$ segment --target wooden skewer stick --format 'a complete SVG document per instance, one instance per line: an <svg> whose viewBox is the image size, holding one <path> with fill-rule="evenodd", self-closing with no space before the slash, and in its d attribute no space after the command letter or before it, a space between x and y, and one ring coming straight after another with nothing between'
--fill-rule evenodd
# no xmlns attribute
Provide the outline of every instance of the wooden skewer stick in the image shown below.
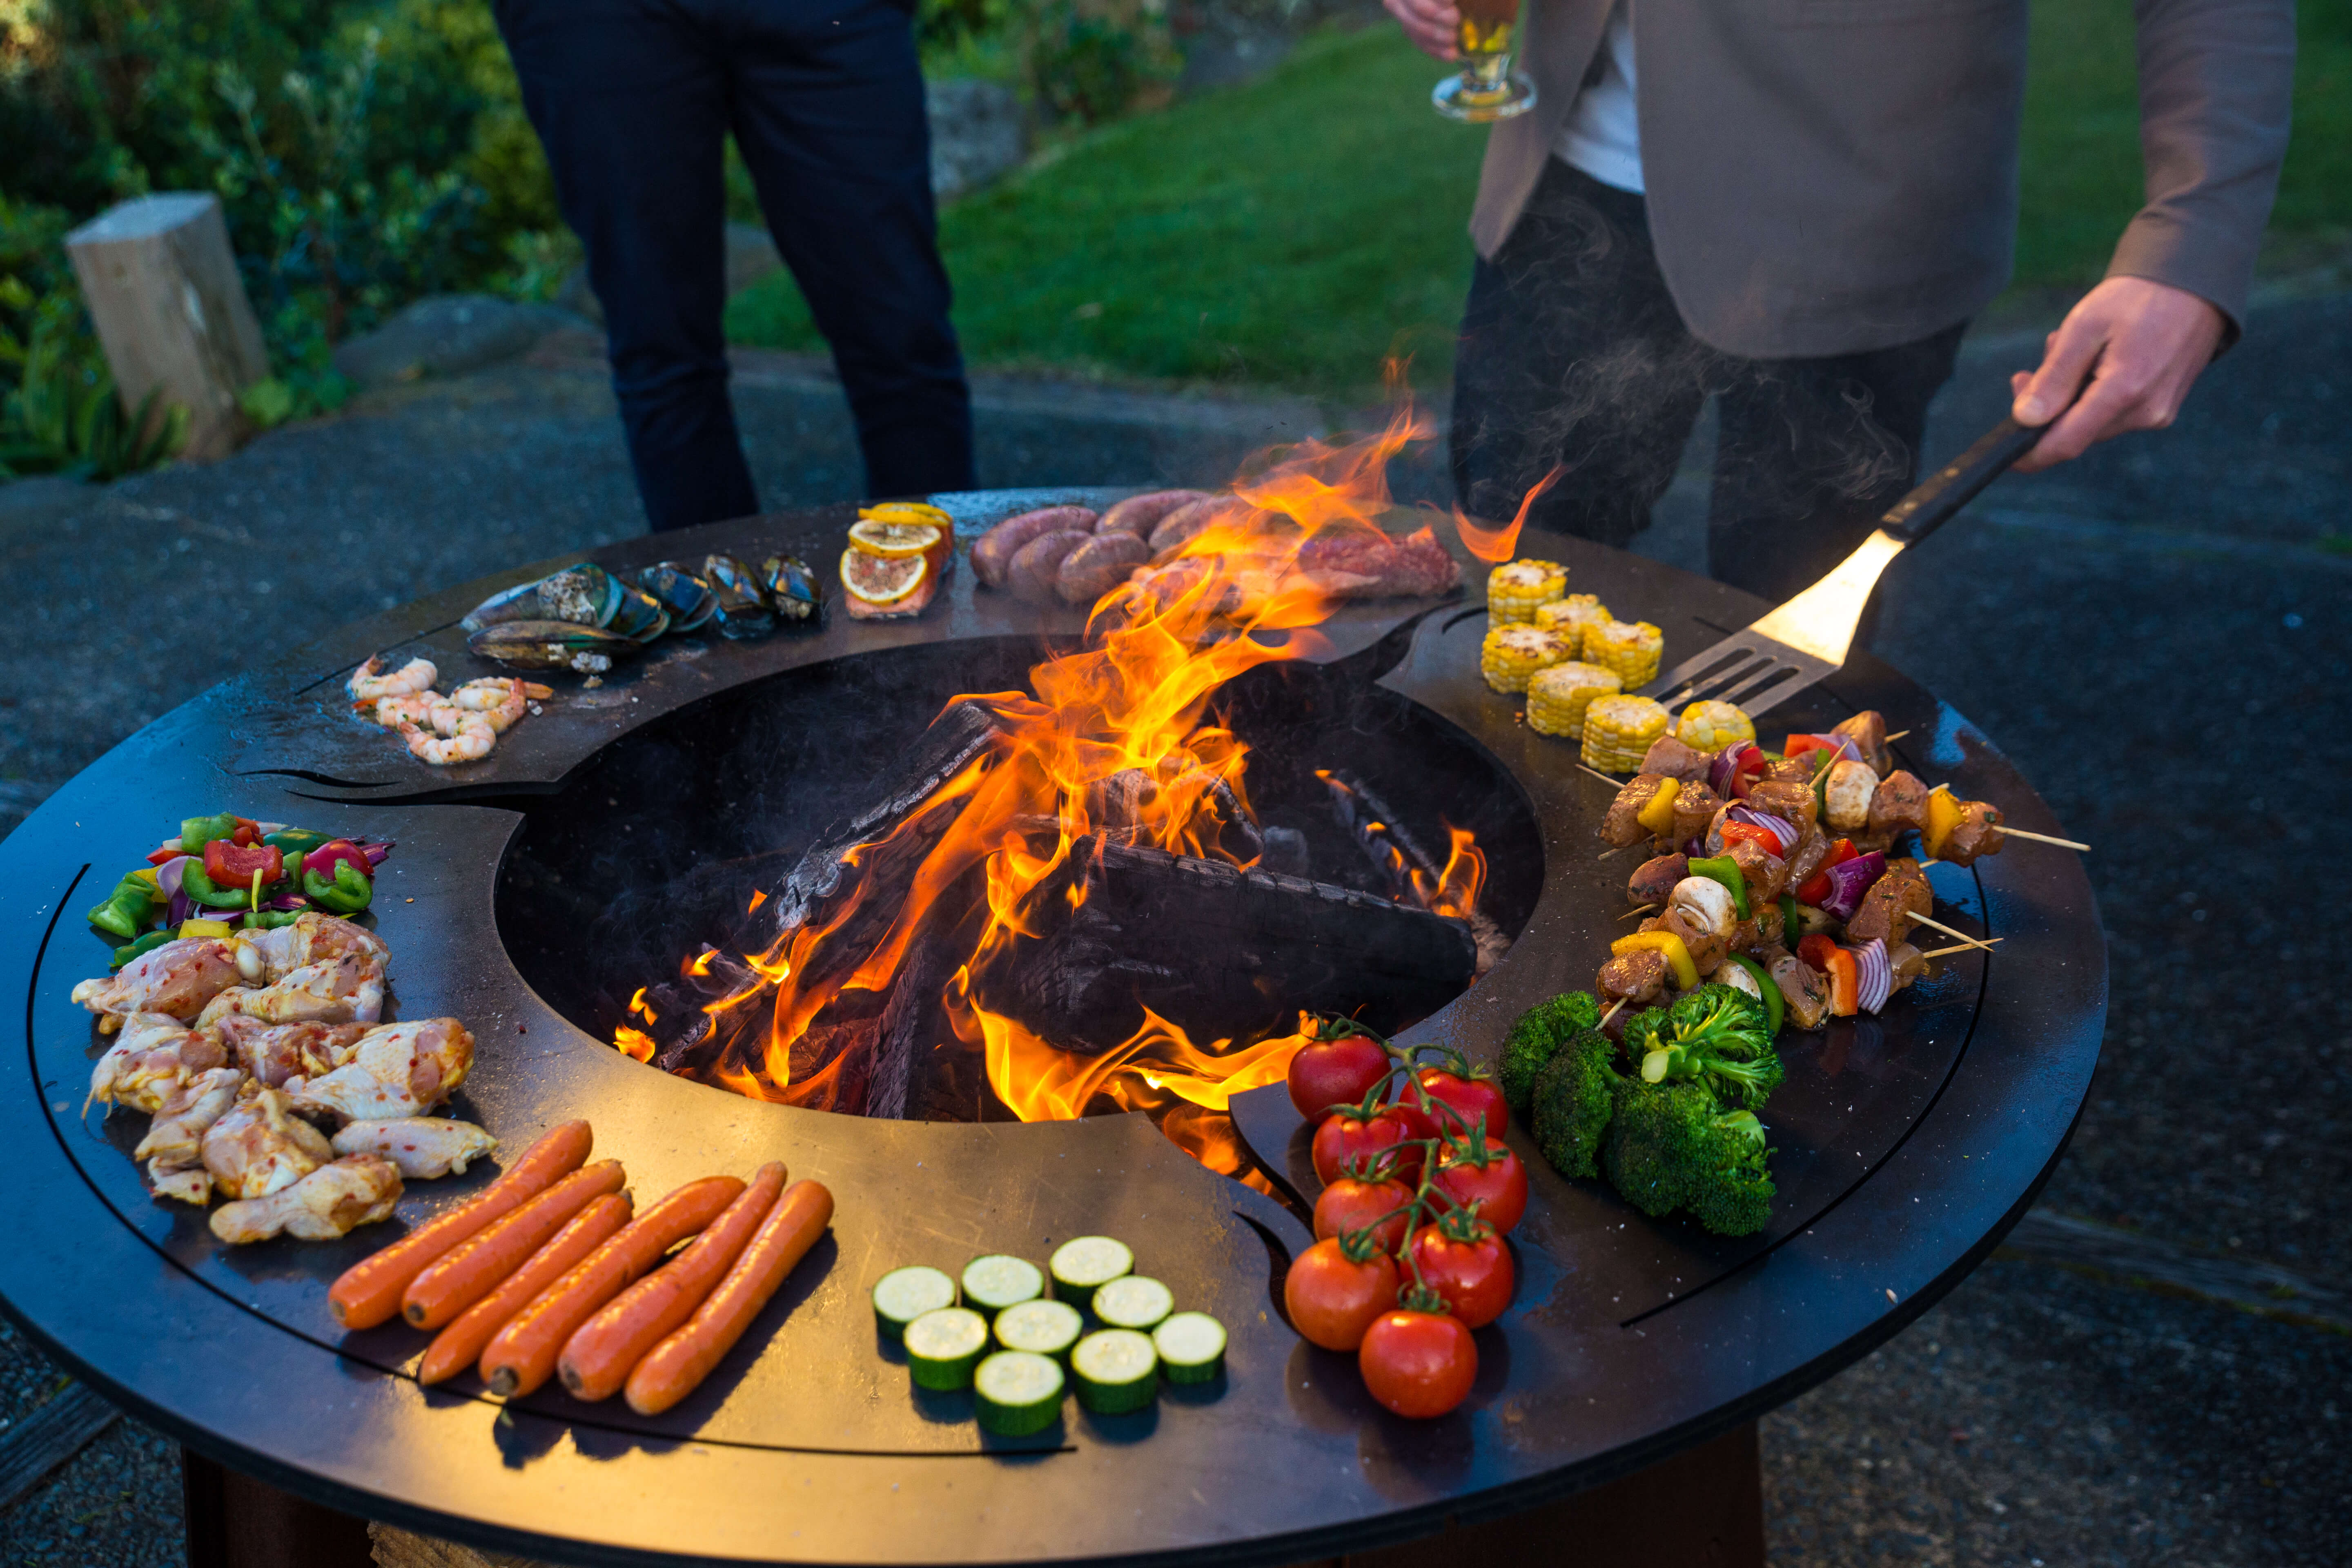
<svg viewBox="0 0 2352 1568"><path fill-rule="evenodd" d="M1942 923L1926 915L1916 915L1912 917L1916 923L1937 930L1971 947L1989 949L1991 943L1986 940L1973 937L1964 931Z"/></svg>
<svg viewBox="0 0 2352 1568"><path fill-rule="evenodd" d="M1635 843L1625 846L1617 847L1604 852L1596 858L1602 860L1611 858L1628 850L1642 847L1645 841L1638 839Z"/></svg>
<svg viewBox="0 0 2352 1568"><path fill-rule="evenodd" d="M1625 920L1632 919L1657 907L1654 903L1644 903L1630 910L1617 918L1621 922Z"/></svg>
<svg viewBox="0 0 2352 1568"><path fill-rule="evenodd" d="M1907 729L1884 736L1884 742L1889 744L1906 736L1912 731Z"/></svg>
<svg viewBox="0 0 2352 1568"><path fill-rule="evenodd" d="M1621 997L1611 1004L1607 1011L1602 1014L1596 1025L1595 1028L1605 1028L1606 1024L1624 1006L1626 998Z"/></svg>
<svg viewBox="0 0 2352 1568"><path fill-rule="evenodd" d="M2087 844L2061 837L2010 827L2004 824L1998 827L2002 836L2064 847L2084 853L2090 852L2092 847Z"/></svg>
<svg viewBox="0 0 2352 1568"><path fill-rule="evenodd" d="M1575 765L1584 772L1616 790L1622 790L1623 782L1579 762Z"/></svg>
<svg viewBox="0 0 2352 1568"><path fill-rule="evenodd" d="M1988 951L1991 944L2006 940L2002 938L1996 938L1981 943L1972 942L1956 944L1930 951L1920 954L1921 959L1932 959L1965 952L1983 950Z"/></svg>

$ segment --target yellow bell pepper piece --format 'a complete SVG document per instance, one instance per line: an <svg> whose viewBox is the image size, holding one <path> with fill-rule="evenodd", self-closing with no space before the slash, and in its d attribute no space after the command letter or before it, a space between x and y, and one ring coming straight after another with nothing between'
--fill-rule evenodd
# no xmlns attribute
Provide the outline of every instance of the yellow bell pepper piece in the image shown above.
<svg viewBox="0 0 2352 1568"><path fill-rule="evenodd" d="M1657 930L1627 935L1613 942L1611 950L1613 957L1638 951L1655 950L1665 956L1677 989L1685 991L1696 988L1698 978L1694 960L1683 940L1670 931Z"/></svg>
<svg viewBox="0 0 2352 1568"><path fill-rule="evenodd" d="M1931 792L1927 801L1927 823L1921 836L1927 858L1940 858L1950 836L1962 821L1961 805L1946 786L1938 785Z"/></svg>
<svg viewBox="0 0 2352 1568"><path fill-rule="evenodd" d="M1674 807L1680 790L1680 781L1670 777L1665 779L1650 803L1637 813L1636 822L1654 835L1663 836L1671 832L1674 822Z"/></svg>
<svg viewBox="0 0 2352 1568"><path fill-rule="evenodd" d="M192 918L182 921L178 931L178 937L183 940L198 937L221 938L230 937L234 930L227 921L207 919Z"/></svg>
<svg viewBox="0 0 2352 1568"><path fill-rule="evenodd" d="M131 873L131 878L142 881L153 892L155 897L159 899L163 897L157 885L157 868L152 867L141 868Z"/></svg>

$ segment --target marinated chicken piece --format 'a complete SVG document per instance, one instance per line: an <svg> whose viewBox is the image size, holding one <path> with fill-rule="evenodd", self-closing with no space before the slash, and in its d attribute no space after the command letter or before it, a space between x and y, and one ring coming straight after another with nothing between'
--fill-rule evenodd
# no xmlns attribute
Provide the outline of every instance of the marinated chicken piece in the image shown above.
<svg viewBox="0 0 2352 1568"><path fill-rule="evenodd" d="M135 959L110 977L84 980L72 988L71 1000L95 1013L122 1016L146 1012L165 1014L184 1021L195 1017L207 1002L239 978L230 944L212 938L188 938L165 943Z"/></svg>
<svg viewBox="0 0 2352 1568"><path fill-rule="evenodd" d="M342 1121L375 1121L420 1116L446 1099L463 1081L471 1066L474 1042L470 1033L454 1017L394 1023L372 1029L360 1041L351 1062L313 1080L291 1079L287 1087L295 1105L304 1115L322 1115Z"/></svg>
<svg viewBox="0 0 2352 1568"><path fill-rule="evenodd" d="M257 931L241 932L232 940L241 976L256 985L275 984L309 964L352 956L370 960L380 969L389 964L389 947L373 933L348 920L314 910L305 910L289 925Z"/></svg>
<svg viewBox="0 0 2352 1568"><path fill-rule="evenodd" d="M1665 734L1652 742L1642 762L1640 773L1675 778L1685 784L1706 784L1715 753L1697 751L1671 734Z"/></svg>
<svg viewBox="0 0 2352 1568"><path fill-rule="evenodd" d="M1601 967L1595 985L1603 1007L1622 1000L1629 1009L1643 1006L1661 994L1669 966L1664 953L1645 948L1612 957Z"/></svg>
<svg viewBox="0 0 2352 1568"><path fill-rule="evenodd" d="M1769 916L1772 928L1776 932L1780 923L1778 904L1766 904L1755 914L1736 923L1729 936L1730 951L1735 953L1750 953L1769 940L1765 934L1766 916Z"/></svg>
<svg viewBox="0 0 2352 1568"><path fill-rule="evenodd" d="M1716 982L1728 985L1761 1002L1762 994L1752 973L1743 965L1726 963L1714 975Z"/></svg>
<svg viewBox="0 0 2352 1568"><path fill-rule="evenodd" d="M1810 782L1797 783L1767 780L1752 785L1746 804L1753 810L1776 816L1801 831L1815 825L1818 817L1818 804Z"/></svg>
<svg viewBox="0 0 2352 1568"><path fill-rule="evenodd" d="M1682 915L1686 923L1704 934L1728 938L1740 918L1729 889L1707 877L1686 877L1673 889L1668 901L1670 913Z"/></svg>
<svg viewBox="0 0 2352 1568"><path fill-rule="evenodd" d="M210 1226L216 1238L234 1246L263 1241L282 1233L305 1240L337 1239L362 1225L382 1221L390 1216L404 1189L399 1171L390 1160L362 1153L326 1163L273 1194L226 1204L211 1215Z"/></svg>
<svg viewBox="0 0 2352 1568"><path fill-rule="evenodd" d="M368 1026L361 1023L328 1024L310 1022L273 1026L246 1015L236 1014L222 1019L217 1027L234 1058L256 1079L268 1087L282 1087L290 1078L319 1078L352 1061L359 1040L368 1032Z"/></svg>
<svg viewBox="0 0 2352 1568"><path fill-rule="evenodd" d="M184 1083L200 1072L225 1065L227 1058L217 1037L202 1031L193 1031L178 1020L159 1012L131 1015L115 1042L94 1067L86 1107L90 1102L119 1104L126 1109L152 1113L159 1110Z"/></svg>
<svg viewBox="0 0 2352 1568"><path fill-rule="evenodd" d="M240 999L236 1011L268 1024L359 1022L369 1026L380 1019L383 994L383 969L381 963L364 955L348 954L342 957L318 961L289 972L281 979Z"/></svg>
<svg viewBox="0 0 2352 1568"><path fill-rule="evenodd" d="M1794 955L1784 952L1769 963L1769 972L1782 994L1789 1020L1801 1029L1817 1029L1828 1014L1829 995L1826 979Z"/></svg>
<svg viewBox="0 0 2352 1568"><path fill-rule="evenodd" d="M1759 904L1776 901L1787 887L1786 862L1768 853L1753 842L1742 841L1730 846L1723 852L1734 860L1742 873L1751 910Z"/></svg>
<svg viewBox="0 0 2352 1568"><path fill-rule="evenodd" d="M1703 929L1698 921L1681 905L1670 908L1661 919L1660 927L1680 939L1690 956L1699 977L1703 980L1712 974L1722 963L1729 950L1729 926L1719 931Z"/></svg>
<svg viewBox="0 0 2352 1568"><path fill-rule="evenodd" d="M1831 766L1824 786L1824 816L1831 827L1848 834L1867 829L1871 806L1879 785L1879 776L1867 764L1842 758Z"/></svg>
<svg viewBox="0 0 2352 1568"><path fill-rule="evenodd" d="M1967 801L1960 804L1961 819L1943 843L1938 858L1961 867L1969 866L1978 857L1999 853L2005 840L2001 830L2002 814L1998 808L1984 801Z"/></svg>
<svg viewBox="0 0 2352 1568"><path fill-rule="evenodd" d="M133 1152L134 1160L153 1161L168 1173L202 1165L201 1142L205 1134L235 1102L247 1076L238 1068L221 1067L204 1070L182 1081L154 1114L148 1130Z"/></svg>
<svg viewBox="0 0 2352 1568"><path fill-rule="evenodd" d="M1656 857L1646 861L1633 872L1627 884L1628 902L1633 904L1664 904L1675 888L1687 874L1688 857L1681 853Z"/></svg>
<svg viewBox="0 0 2352 1568"><path fill-rule="evenodd" d="M1784 880L1785 886L1790 888L1800 887L1818 872L1831 847L1831 840L1816 826L1804 831L1788 854Z"/></svg>
<svg viewBox="0 0 2352 1568"><path fill-rule="evenodd" d="M1650 805L1665 781L1664 774L1638 773L1624 785L1605 813L1599 834L1608 842L1620 847L1633 845L1649 835L1649 830L1639 824L1637 815Z"/></svg>
<svg viewBox="0 0 2352 1568"><path fill-rule="evenodd" d="M351 1122L332 1137L331 1144L337 1155L372 1154L391 1160L405 1179L432 1179L453 1173L462 1174L470 1162L496 1149L498 1141L480 1127L459 1121L425 1118L403 1118L391 1120Z"/></svg>
<svg viewBox="0 0 2352 1568"><path fill-rule="evenodd" d="M1881 713L1874 710L1864 710L1833 727L1832 733L1845 737L1853 742L1863 761L1878 775L1883 776L1891 772L1891 758L1888 751L1885 721Z"/></svg>
<svg viewBox="0 0 2352 1568"><path fill-rule="evenodd" d="M1891 946L1905 940L1919 917L1933 912L1933 894L1929 884L1915 862L1904 861L1891 864L1865 892L1857 910L1846 923L1847 941L1861 945L1875 939Z"/></svg>
<svg viewBox="0 0 2352 1568"><path fill-rule="evenodd" d="M149 1182L155 1196L173 1199L199 1208L208 1205L212 1195L212 1178L201 1164L175 1169L162 1169L159 1162L150 1162Z"/></svg>
<svg viewBox="0 0 2352 1568"><path fill-rule="evenodd" d="M1866 825L1868 831L1894 836L1907 830L1917 830L1925 826L1929 791L1921 780L1907 771L1898 770L1885 776L1874 793Z"/></svg>
<svg viewBox="0 0 2352 1568"><path fill-rule="evenodd" d="M288 1188L335 1157L326 1136L292 1113L287 1095L281 1090L256 1086L252 1093L238 1100L204 1134L201 1145L204 1164L226 1196L255 1199Z"/></svg>
<svg viewBox="0 0 2352 1568"><path fill-rule="evenodd" d="M214 996L198 1014L194 1026L200 1029L215 1030L226 1018L238 1015L246 999L257 994L257 987L239 984L229 986Z"/></svg>
<svg viewBox="0 0 2352 1568"><path fill-rule="evenodd" d="M1682 784L1674 803L1673 845L1678 847L1706 832L1726 804L1704 782Z"/></svg>

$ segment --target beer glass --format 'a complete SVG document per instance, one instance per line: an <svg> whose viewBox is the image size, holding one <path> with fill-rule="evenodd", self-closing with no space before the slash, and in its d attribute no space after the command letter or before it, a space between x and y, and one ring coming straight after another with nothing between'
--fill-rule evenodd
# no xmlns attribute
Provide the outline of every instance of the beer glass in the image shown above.
<svg viewBox="0 0 2352 1568"><path fill-rule="evenodd" d="M1458 11L1457 46L1465 65L1461 72L1440 82L1433 91L1433 103L1438 112L1454 120L1474 123L1490 122L1516 116L1534 106L1538 95L1534 85L1523 75L1509 72L1520 0L1455 0Z"/></svg>

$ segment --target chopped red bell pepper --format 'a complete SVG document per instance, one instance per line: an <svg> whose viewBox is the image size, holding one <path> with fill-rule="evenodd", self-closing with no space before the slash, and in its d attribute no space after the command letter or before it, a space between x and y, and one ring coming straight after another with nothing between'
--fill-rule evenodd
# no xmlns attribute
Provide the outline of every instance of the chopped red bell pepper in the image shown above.
<svg viewBox="0 0 2352 1568"><path fill-rule="evenodd" d="M284 868L283 854L273 845L239 845L232 839L213 839L205 846L203 858L205 875L217 889L231 889L249 887L257 872L265 887L282 879Z"/></svg>
<svg viewBox="0 0 2352 1568"><path fill-rule="evenodd" d="M1758 748L1751 746L1741 754L1727 784L1732 798L1746 799L1752 783L1774 759Z"/></svg>
<svg viewBox="0 0 2352 1568"><path fill-rule="evenodd" d="M1798 956L1811 968L1823 973L1828 973L1831 954L1837 951L1836 942L1825 933L1817 932L1803 937L1798 944Z"/></svg>
<svg viewBox="0 0 2352 1568"><path fill-rule="evenodd" d="M1801 902L1820 909L1832 895L1832 886L1827 872L1830 867L1859 858L1859 853L1848 838L1841 837L1833 842L1816 873L1796 889L1796 896Z"/></svg>
<svg viewBox="0 0 2352 1568"><path fill-rule="evenodd" d="M1859 969L1855 953L1843 947L1832 947L1828 958L1826 972L1831 989L1830 1013L1836 1016L1854 1016L1859 1011Z"/></svg>
<svg viewBox="0 0 2352 1568"><path fill-rule="evenodd" d="M1812 733L1791 733L1787 735L1782 754L1784 758L1792 759L1814 751L1839 751L1840 747Z"/></svg>
<svg viewBox="0 0 2352 1568"><path fill-rule="evenodd" d="M173 859L180 858L186 851L173 847L163 847L149 854L146 858L149 865L159 867Z"/></svg>
<svg viewBox="0 0 2352 1568"><path fill-rule="evenodd" d="M1769 856L1779 858L1782 852L1779 837L1770 830L1758 825L1727 821L1719 831L1727 849L1731 845L1743 842L1754 845Z"/></svg>
<svg viewBox="0 0 2352 1568"><path fill-rule="evenodd" d="M339 861L348 861L362 878L372 877L373 869L362 847L348 838L336 838L310 850L302 859L302 868L330 880L334 878L336 866Z"/></svg>
<svg viewBox="0 0 2352 1568"><path fill-rule="evenodd" d="M260 837L258 824L251 819L235 817L236 825L229 841L239 847L249 847L257 843Z"/></svg>

